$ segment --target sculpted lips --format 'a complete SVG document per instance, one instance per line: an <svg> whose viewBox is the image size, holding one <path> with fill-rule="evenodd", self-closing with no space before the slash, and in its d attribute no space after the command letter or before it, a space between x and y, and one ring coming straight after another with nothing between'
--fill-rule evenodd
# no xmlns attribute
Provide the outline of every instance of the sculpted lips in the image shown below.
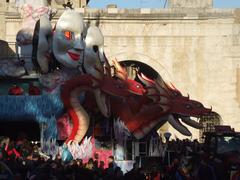
<svg viewBox="0 0 240 180"><path fill-rule="evenodd" d="M75 53L68 51L68 55L70 56L73 61L78 61L80 58L80 54Z"/></svg>

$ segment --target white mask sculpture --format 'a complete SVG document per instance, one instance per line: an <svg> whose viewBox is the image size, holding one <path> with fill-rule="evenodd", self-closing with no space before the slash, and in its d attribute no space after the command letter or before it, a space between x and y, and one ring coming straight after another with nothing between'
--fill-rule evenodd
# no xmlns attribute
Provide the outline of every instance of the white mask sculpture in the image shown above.
<svg viewBox="0 0 240 180"><path fill-rule="evenodd" d="M81 60L80 57L81 57L84 50L85 45L83 39L83 35L82 35L84 28L84 24L83 19L80 14L74 11L68 10L63 13L58 21L56 25L56 28L53 35L53 52L55 57L59 62L65 66L70 68L74 68L78 67Z"/></svg>

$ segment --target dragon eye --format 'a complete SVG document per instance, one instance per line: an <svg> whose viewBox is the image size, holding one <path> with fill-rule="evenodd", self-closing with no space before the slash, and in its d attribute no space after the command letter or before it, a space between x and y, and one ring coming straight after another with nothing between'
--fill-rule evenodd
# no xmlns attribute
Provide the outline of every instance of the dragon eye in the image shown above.
<svg viewBox="0 0 240 180"><path fill-rule="evenodd" d="M66 39L68 40L72 40L74 38L73 34L75 34L71 31L65 31L63 32Z"/></svg>
<svg viewBox="0 0 240 180"><path fill-rule="evenodd" d="M137 84L136 88L140 88L139 84L138 86Z"/></svg>
<svg viewBox="0 0 240 180"><path fill-rule="evenodd" d="M192 107L190 105L186 105L186 108L189 109Z"/></svg>

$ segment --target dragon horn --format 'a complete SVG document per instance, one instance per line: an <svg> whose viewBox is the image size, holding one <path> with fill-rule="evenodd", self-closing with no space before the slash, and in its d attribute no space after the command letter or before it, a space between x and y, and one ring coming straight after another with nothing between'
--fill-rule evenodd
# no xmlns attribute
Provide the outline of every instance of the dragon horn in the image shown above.
<svg viewBox="0 0 240 180"><path fill-rule="evenodd" d="M142 73L140 74L138 73L137 75L141 82L146 85L151 86L155 85L155 82L147 77Z"/></svg>
<svg viewBox="0 0 240 180"><path fill-rule="evenodd" d="M139 79L142 83L148 87L155 87L155 85L153 81L148 78L143 74L141 73L142 74L137 73L137 75Z"/></svg>
<svg viewBox="0 0 240 180"><path fill-rule="evenodd" d="M137 76L141 82L145 85L148 85L148 83L143 77L141 72L141 74L137 73Z"/></svg>
<svg viewBox="0 0 240 180"><path fill-rule="evenodd" d="M170 82L171 87L176 90L176 87Z"/></svg>
<svg viewBox="0 0 240 180"><path fill-rule="evenodd" d="M173 90L172 89L160 76L160 79L158 79L155 81L156 87L161 94L169 95L169 89Z"/></svg>
<svg viewBox="0 0 240 180"><path fill-rule="evenodd" d="M117 61L116 57L113 61L112 59L113 66L115 67L116 71L116 76L119 78L123 80L126 80L128 76L127 73L126 69L120 65L121 64Z"/></svg>
<svg viewBox="0 0 240 180"><path fill-rule="evenodd" d="M141 77L145 79L147 81L153 84L155 84L155 82L151 79L146 76L142 73L141 72Z"/></svg>
<svg viewBox="0 0 240 180"><path fill-rule="evenodd" d="M188 100L190 97L188 93L187 96Z"/></svg>
<svg viewBox="0 0 240 180"><path fill-rule="evenodd" d="M173 89L179 92L182 92L179 90L170 82L171 85Z"/></svg>
<svg viewBox="0 0 240 180"><path fill-rule="evenodd" d="M106 74L109 76L111 76L111 67L109 63L109 61L106 56L104 52L103 51L103 55L105 59L105 66Z"/></svg>
<svg viewBox="0 0 240 180"><path fill-rule="evenodd" d="M174 89L171 85L173 83L169 82L171 83L165 83L165 84L167 88L167 89L171 90L175 90Z"/></svg>

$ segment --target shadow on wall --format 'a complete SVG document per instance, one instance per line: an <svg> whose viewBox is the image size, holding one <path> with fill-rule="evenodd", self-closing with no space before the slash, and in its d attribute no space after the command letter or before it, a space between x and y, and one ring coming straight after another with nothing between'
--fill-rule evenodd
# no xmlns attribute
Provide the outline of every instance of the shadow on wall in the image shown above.
<svg viewBox="0 0 240 180"><path fill-rule="evenodd" d="M15 56L15 52L9 47L8 42L4 41L5 40L0 40L0 59L8 57L12 57Z"/></svg>

